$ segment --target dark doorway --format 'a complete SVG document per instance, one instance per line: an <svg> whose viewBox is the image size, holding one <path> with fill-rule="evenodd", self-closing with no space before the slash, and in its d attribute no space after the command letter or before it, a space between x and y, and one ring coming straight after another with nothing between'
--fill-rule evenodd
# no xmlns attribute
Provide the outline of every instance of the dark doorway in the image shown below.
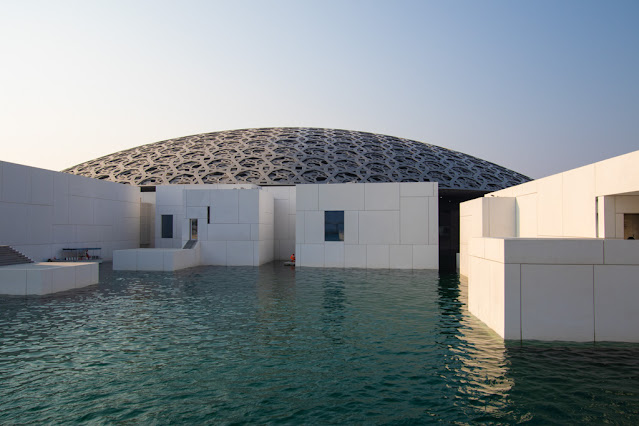
<svg viewBox="0 0 639 426"><path fill-rule="evenodd" d="M459 203L481 197L488 192L484 191L453 190L439 189L439 268L440 272L456 272L456 260L460 247L459 240L460 242Z"/></svg>

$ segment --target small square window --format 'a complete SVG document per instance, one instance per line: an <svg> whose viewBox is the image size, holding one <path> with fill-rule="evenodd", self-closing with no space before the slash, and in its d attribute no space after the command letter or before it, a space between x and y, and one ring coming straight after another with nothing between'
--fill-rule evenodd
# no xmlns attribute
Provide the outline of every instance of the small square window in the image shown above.
<svg viewBox="0 0 639 426"><path fill-rule="evenodd" d="M325 241L344 241L344 211L325 211Z"/></svg>

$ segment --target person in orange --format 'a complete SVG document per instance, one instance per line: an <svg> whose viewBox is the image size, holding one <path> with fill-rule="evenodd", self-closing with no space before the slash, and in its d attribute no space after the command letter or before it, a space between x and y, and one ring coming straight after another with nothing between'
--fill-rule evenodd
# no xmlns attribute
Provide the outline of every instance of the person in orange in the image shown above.
<svg viewBox="0 0 639 426"><path fill-rule="evenodd" d="M290 256L291 262L295 262L295 254L293 254Z"/></svg>

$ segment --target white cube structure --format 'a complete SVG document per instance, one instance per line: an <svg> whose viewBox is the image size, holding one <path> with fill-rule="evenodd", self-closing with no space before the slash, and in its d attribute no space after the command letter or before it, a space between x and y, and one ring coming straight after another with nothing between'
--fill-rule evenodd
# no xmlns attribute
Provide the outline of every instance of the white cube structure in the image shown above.
<svg viewBox="0 0 639 426"><path fill-rule="evenodd" d="M639 151L628 154L496 192L460 205L460 222L461 274L468 276L469 296L469 310L505 339L588 341L639 341L639 208Z"/></svg>
<svg viewBox="0 0 639 426"><path fill-rule="evenodd" d="M296 240L295 253L297 266L351 268L437 269L439 265L438 238L438 194L437 183L425 182L405 183L313 184L296 186ZM337 214L341 219L339 236L329 235L330 214Z"/></svg>
<svg viewBox="0 0 639 426"><path fill-rule="evenodd" d="M182 248L189 239L197 239L200 251L198 264L236 266L245 265L256 266L272 261L274 254L274 198L271 192L263 190L256 185L175 185L157 186L156 193L155 248ZM193 235L194 229L197 235Z"/></svg>

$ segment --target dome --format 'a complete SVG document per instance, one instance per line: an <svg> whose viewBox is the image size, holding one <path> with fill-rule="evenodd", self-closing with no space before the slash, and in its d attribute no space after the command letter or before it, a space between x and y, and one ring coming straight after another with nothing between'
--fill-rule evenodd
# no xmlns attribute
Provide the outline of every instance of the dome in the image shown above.
<svg viewBox="0 0 639 426"><path fill-rule="evenodd" d="M493 191L529 181L528 177L490 162L465 154L437 146L397 137L354 131L312 128L260 128L214 132L182 137L149 144L118 152L71 167L63 172L121 183L142 186L173 184L218 184L251 183L259 185L291 185L309 183L385 182L438 182L440 188L485 191Z"/></svg>

